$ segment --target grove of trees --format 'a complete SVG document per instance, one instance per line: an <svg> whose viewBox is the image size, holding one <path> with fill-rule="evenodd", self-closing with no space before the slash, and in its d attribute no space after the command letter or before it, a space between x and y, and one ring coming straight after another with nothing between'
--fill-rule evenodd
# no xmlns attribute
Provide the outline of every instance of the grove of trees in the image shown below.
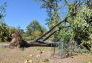
<svg viewBox="0 0 92 63"><path fill-rule="evenodd" d="M62 44L60 44L60 49L63 51L69 52L70 51L74 51L76 47L78 50L79 48L82 49L86 49L90 51L92 46L92 0L70 0L72 1L66 0L37 0L43 3L42 4L41 7L46 9L46 10L48 14L47 23L50 30L51 28L51 27L55 26L55 24L63 20L62 19L61 17L63 16L60 16L60 12L59 10L65 7L69 10L67 10L68 12L65 17L66 18L67 16L67 21L62 23L61 25L56 28L61 30L57 31L57 33L52 36L52 40L57 39L59 38L60 40L58 41Z"/></svg>
<svg viewBox="0 0 92 63"><path fill-rule="evenodd" d="M91 51L92 45L92 0L70 0L72 1L67 0L37 0L42 3L41 7L46 9L48 16L46 20L46 23L49 29L49 30L58 23L63 20L62 16L59 15L63 13L60 12L60 10L65 7L67 8L67 13L65 17L66 19L67 17L67 21L63 22L62 24L55 28L58 30L57 33L55 33L52 37L51 36L49 40L53 41L51 42L56 42L58 38L58 42L60 43L60 47L62 51L66 51L70 52L71 50L74 51L75 51L75 48L88 49L86 50ZM34 20L27 26L26 30L27 29L26 31L22 32L21 33L21 34L25 40L32 40L40 36L46 32L47 30L44 26L39 23L39 21L35 20ZM7 25L3 20L2 22L4 15L3 17L4 13L2 15L2 11L5 11L5 9L0 6L0 42L9 41L11 40L11 36L14 31L14 29L16 29L20 31L22 30L23 31L22 29L18 28L11 27ZM63 1L63 3L61 2Z"/></svg>

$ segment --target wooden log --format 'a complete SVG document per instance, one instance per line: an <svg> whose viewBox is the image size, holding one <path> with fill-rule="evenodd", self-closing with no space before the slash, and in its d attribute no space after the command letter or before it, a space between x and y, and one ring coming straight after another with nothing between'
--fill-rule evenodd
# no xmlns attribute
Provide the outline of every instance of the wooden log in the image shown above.
<svg viewBox="0 0 92 63"><path fill-rule="evenodd" d="M53 29L51 29L47 32L41 36L34 40L34 42L36 42L41 39L42 39L42 37L46 36L48 34L52 31L58 26L62 23L67 21L67 16L64 20L58 23L53 27L51 28Z"/></svg>
<svg viewBox="0 0 92 63"><path fill-rule="evenodd" d="M29 43L29 47L39 46L42 47L58 47L58 43L47 43L41 42L43 43L37 42L31 42L33 43Z"/></svg>
<svg viewBox="0 0 92 63"><path fill-rule="evenodd" d="M58 30L54 31L45 38L42 40L45 41L55 33L58 32L56 31Z"/></svg>
<svg viewBox="0 0 92 63"><path fill-rule="evenodd" d="M62 30L61 29L57 29L59 30L56 30L49 34L48 36L43 39L43 41L45 41L54 34L58 31ZM68 27L64 27L62 28L67 28L71 26L66 26Z"/></svg>

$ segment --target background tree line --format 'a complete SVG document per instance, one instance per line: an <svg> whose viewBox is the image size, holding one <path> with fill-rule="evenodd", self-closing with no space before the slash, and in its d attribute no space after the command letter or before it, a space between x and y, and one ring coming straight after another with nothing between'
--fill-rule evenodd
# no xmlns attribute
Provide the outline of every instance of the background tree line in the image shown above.
<svg viewBox="0 0 92 63"><path fill-rule="evenodd" d="M32 40L39 36L45 32L46 32L46 30L45 26L42 25L38 22L40 21L34 20L31 22L29 24L26 28L26 31L25 31L19 27L15 28L17 27L13 27L9 26L6 24L4 19L6 18L4 18L6 14L5 15L6 12L7 2L0 0L0 42L5 42L9 41L10 42L12 38L12 35L16 30L19 31L25 40Z"/></svg>
<svg viewBox="0 0 92 63"><path fill-rule="evenodd" d="M36 38L46 32L46 28L40 24L37 20L33 20L27 27L26 29L28 30L25 31L19 27L17 28L9 26L3 21L0 21L0 42L4 42L11 41L12 37L12 35L17 29L19 31L25 40L32 40Z"/></svg>
<svg viewBox="0 0 92 63"><path fill-rule="evenodd" d="M50 39L51 41L56 42L58 38L59 43L60 42L64 44L61 46L65 46L63 48L67 49L69 44L69 47L73 47L71 45L77 44L75 45L80 46L81 46L81 48L85 47L86 49L90 50L90 48L92 44L92 1L90 0L71 0L73 1L66 0L37 0L43 3L42 4L41 7L46 9L48 16L46 20L47 23L46 23L49 29L51 29L54 25L55 27L55 24L63 20L60 15L61 11L60 13L60 10L65 7L69 10L67 10L68 12L65 17L67 17L67 22L63 22L61 25L56 28L57 29L59 29L59 31L56 31L58 32L54 34ZM18 30L20 31L22 35L25 40L32 40L43 34L47 31L45 27L40 24L37 20L33 20L27 27L26 30L27 28L27 30L23 32L24 31L20 28L16 28L8 26L3 20L3 18L5 14L4 15L5 11L5 6L3 7L4 6L0 6L0 12L1 10L0 17L0 41L7 41L11 40L11 36L14 31L14 29ZM63 5L61 2L63 1Z"/></svg>

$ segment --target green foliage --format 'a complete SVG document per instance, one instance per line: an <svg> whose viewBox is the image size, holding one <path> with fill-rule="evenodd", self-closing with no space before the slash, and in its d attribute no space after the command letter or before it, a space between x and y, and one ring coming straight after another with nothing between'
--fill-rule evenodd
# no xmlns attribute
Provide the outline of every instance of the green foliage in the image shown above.
<svg viewBox="0 0 92 63"><path fill-rule="evenodd" d="M6 6L6 2L3 2L2 0L2 4L0 0L0 2L0 41L4 41L9 40L9 39L8 35L9 37L8 32L9 34L8 29L8 25L7 27L6 23L3 22L3 20L5 16Z"/></svg>
<svg viewBox="0 0 92 63"><path fill-rule="evenodd" d="M90 7L84 6L83 5L79 7L76 11L77 11L76 14L77 15L72 15L71 11L70 14L69 18L68 16L69 26L70 24L71 28L73 31L71 32L75 33L72 35L74 35L73 39L74 37L74 42L75 40L78 45L83 44L80 46L83 46L87 48L89 51L90 49L90 45L92 44L91 42L89 46L87 42L91 40L92 42L92 38L90 36L92 33L92 10L90 9L88 8ZM78 9L79 9L79 10L78 11ZM73 11L72 10L72 12L73 12ZM66 33L66 35L67 35L67 34Z"/></svg>
<svg viewBox="0 0 92 63"><path fill-rule="evenodd" d="M51 28L53 27L53 23L55 26L56 22L57 24L60 19L58 12L60 10L59 6L60 8L59 4L61 0L38 0L42 2L42 3L41 7L46 9L47 10L48 18L46 19L48 27Z"/></svg>
<svg viewBox="0 0 92 63"><path fill-rule="evenodd" d="M37 20L33 20L27 27L27 31L26 32L28 36L32 36L32 39L34 39L39 36L43 34L45 31L46 33L46 28L40 24Z"/></svg>
<svg viewBox="0 0 92 63"><path fill-rule="evenodd" d="M29 41L35 38L31 38L34 36L30 36L26 35L28 36L24 35L23 34L23 39Z"/></svg>
<svg viewBox="0 0 92 63"><path fill-rule="evenodd" d="M60 22L61 19L59 15L60 5L59 7L60 3L61 0L40 0L42 3L41 7L46 9L47 10L48 18L45 20L47 21L46 24L47 24L49 29L51 29L54 25L55 27L56 23ZM54 41L56 41L58 39L59 33L60 32L58 32L54 34L51 39ZM58 27L57 28L58 30Z"/></svg>
<svg viewBox="0 0 92 63"><path fill-rule="evenodd" d="M17 28L21 34L22 36L24 34L24 30L20 27Z"/></svg>
<svg viewBox="0 0 92 63"><path fill-rule="evenodd" d="M5 16L5 14L7 3L2 1L2 5L0 2L0 20L4 18Z"/></svg>
<svg viewBox="0 0 92 63"><path fill-rule="evenodd" d="M44 59L44 62L49 62L49 59Z"/></svg>
<svg viewBox="0 0 92 63"><path fill-rule="evenodd" d="M81 40L82 42L82 40L86 40L86 41L90 39L89 37L91 33L92 34L90 31L91 31L92 27L92 21L91 23L92 18L91 20L92 14L92 10L91 10L88 8L84 6L79 12L76 16L74 20L72 21L72 25L75 33L75 37L77 40L78 37L80 41ZM77 38L76 37L77 35Z"/></svg>
<svg viewBox="0 0 92 63"><path fill-rule="evenodd" d="M62 43L63 46L61 47L64 48L62 50L65 50L65 47L66 49L69 49L69 45L71 47L71 43L73 46L72 48L76 46L74 44L77 44L77 46L80 46L81 48L86 48L87 50L90 50L92 44L92 9L89 8L88 6L84 5L77 2L77 3L74 3L72 2L72 3L68 3L68 6L67 7L68 7L68 10L69 11L67 16L68 16L68 19L67 20L68 22L64 23L61 24L61 27L62 29L61 29L60 34L59 34L61 38L61 42L64 42ZM63 27L67 27L67 28L63 28ZM67 26L69 26L68 28ZM77 3L78 3L78 4Z"/></svg>
<svg viewBox="0 0 92 63"><path fill-rule="evenodd" d="M0 22L0 42L11 41L12 37L12 35L15 31L16 32L17 29L21 34L22 35L24 33L22 29L13 27L8 26L5 22L1 21Z"/></svg>
<svg viewBox="0 0 92 63"><path fill-rule="evenodd" d="M0 41L5 41L9 39L9 38L8 35L9 37L8 26L6 25L7 24L1 21L0 22ZM6 33L6 31L7 31L7 32Z"/></svg>
<svg viewBox="0 0 92 63"><path fill-rule="evenodd" d="M71 40L69 39L73 39L74 35L73 30L71 29L63 28L61 32L60 31L61 38L63 42L67 43Z"/></svg>

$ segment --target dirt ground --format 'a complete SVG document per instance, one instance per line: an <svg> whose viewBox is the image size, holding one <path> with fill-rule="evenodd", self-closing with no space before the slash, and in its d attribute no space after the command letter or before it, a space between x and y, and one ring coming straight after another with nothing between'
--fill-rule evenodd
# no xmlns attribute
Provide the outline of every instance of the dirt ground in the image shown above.
<svg viewBox="0 0 92 63"><path fill-rule="evenodd" d="M53 53L51 52L53 52L52 48L48 47L32 47L23 49L15 48L14 49L6 48L0 46L0 63L23 63L27 60L31 60L30 59L34 62L32 63L92 63L92 55L83 54L83 55L80 54L75 56L63 59L61 59L57 54L53 59L52 55Z"/></svg>

